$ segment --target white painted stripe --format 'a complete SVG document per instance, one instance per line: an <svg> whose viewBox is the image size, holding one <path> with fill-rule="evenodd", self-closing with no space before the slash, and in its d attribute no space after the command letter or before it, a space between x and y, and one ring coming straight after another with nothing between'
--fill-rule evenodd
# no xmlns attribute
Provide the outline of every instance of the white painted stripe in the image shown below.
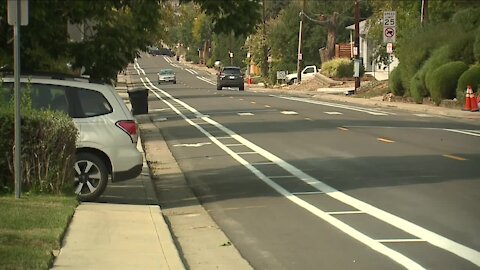
<svg viewBox="0 0 480 270"><path fill-rule="evenodd" d="M448 131L462 134L474 136L480 137L480 134L474 133L479 131L465 130L448 129L443 129L446 131Z"/></svg>
<svg viewBox="0 0 480 270"><path fill-rule="evenodd" d="M473 263L480 267L480 252L466 246L460 244L408 221L373 206L339 191L328 185L314 178L269 152L254 144L220 124L209 118L203 116L203 119L231 136L238 141L294 175L299 179L343 203L350 205L389 224L426 241L433 245L446 250ZM240 163L246 167L260 179L269 185L275 190L286 198L310 212L328 222L342 231L380 253L388 257L407 268L412 269L424 269L421 265L400 253L382 244L312 205L289 192L273 181L237 154L223 144L200 126L190 120L152 89L156 89L171 100L182 104L194 114L203 115L184 102L173 97L168 93L158 88L147 78L144 78L152 87L147 86L146 82L142 79L143 84L156 95L161 100L173 109L191 125L197 128L213 142Z"/></svg>
<svg viewBox="0 0 480 270"><path fill-rule="evenodd" d="M291 178L295 178L295 176L291 175L284 175L282 176L267 176L268 178L272 179L276 179Z"/></svg>
<svg viewBox="0 0 480 270"><path fill-rule="evenodd" d="M327 212L328 214L333 215L342 215L359 214L364 214L364 212L360 211L336 211L334 212Z"/></svg>
<svg viewBox="0 0 480 270"><path fill-rule="evenodd" d="M433 115L423 114L414 114L415 116L428 118L435 117Z"/></svg>
<svg viewBox="0 0 480 270"><path fill-rule="evenodd" d="M324 192L320 191L312 191L310 192L292 192L293 195L309 195L324 194Z"/></svg>
<svg viewBox="0 0 480 270"><path fill-rule="evenodd" d="M255 114L248 112L241 112L236 114L240 115L238 116L252 116Z"/></svg>
<svg viewBox="0 0 480 270"><path fill-rule="evenodd" d="M270 96L278 98L296 101L314 104L332 107L339 108L356 111L361 112L363 112L374 115L395 115L395 113L393 113L372 109L341 104L340 104L325 102L303 98L293 97L287 97L274 95L270 95Z"/></svg>
<svg viewBox="0 0 480 270"><path fill-rule="evenodd" d="M340 115L343 113L339 112L324 112L325 114L332 115Z"/></svg>
<svg viewBox="0 0 480 270"><path fill-rule="evenodd" d="M245 155L258 154L257 152L239 152L235 154L239 155Z"/></svg>
<svg viewBox="0 0 480 270"><path fill-rule="evenodd" d="M282 114L289 115L298 115L298 113L294 111L281 111Z"/></svg>
<svg viewBox="0 0 480 270"><path fill-rule="evenodd" d="M377 241L381 243L400 243L417 242L426 242L425 240L421 239L378 239Z"/></svg>
<svg viewBox="0 0 480 270"><path fill-rule="evenodd" d="M243 146L243 144L225 144L225 146L231 147L238 146Z"/></svg>
<svg viewBox="0 0 480 270"><path fill-rule="evenodd" d="M194 74L193 71L187 68L188 69L184 69L191 74Z"/></svg>
<svg viewBox="0 0 480 270"><path fill-rule="evenodd" d="M213 85L216 85L216 83L212 81L207 78L198 76L196 76L196 78L203 81ZM215 93L217 93L216 91Z"/></svg>
<svg viewBox="0 0 480 270"><path fill-rule="evenodd" d="M271 162L260 162L256 163L251 163L251 165L275 165L275 163Z"/></svg>

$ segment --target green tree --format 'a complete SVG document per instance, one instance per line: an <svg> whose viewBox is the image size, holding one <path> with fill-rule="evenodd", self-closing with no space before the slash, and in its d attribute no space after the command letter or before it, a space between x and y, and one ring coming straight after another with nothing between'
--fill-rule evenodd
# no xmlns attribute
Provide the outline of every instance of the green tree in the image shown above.
<svg viewBox="0 0 480 270"><path fill-rule="evenodd" d="M119 0L85 1L46 0L44 1L29 1L29 26L22 27L21 44L21 56L23 70L61 71L68 71L67 62L77 69L85 68L85 72L93 78L107 80L115 78L117 73L121 70L137 56L139 51L144 50L147 45L158 44L163 38L173 43L173 39L169 39L169 22L176 18L165 11L174 10L169 7L170 3L158 0ZM248 0L227 0L223 1L203 0L194 0L212 19L215 31L223 32L233 32L239 35L251 31L259 20L259 2ZM0 66L13 66L13 32L12 27L7 25L6 10L6 1L0 1ZM86 36L82 41L70 44L67 29L68 22L86 24L91 34ZM164 14L166 20L162 21Z"/></svg>

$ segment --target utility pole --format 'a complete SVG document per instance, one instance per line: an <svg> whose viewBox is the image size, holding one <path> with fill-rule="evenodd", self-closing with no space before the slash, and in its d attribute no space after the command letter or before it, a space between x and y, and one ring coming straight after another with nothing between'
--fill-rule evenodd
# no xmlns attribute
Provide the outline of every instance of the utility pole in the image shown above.
<svg viewBox="0 0 480 270"><path fill-rule="evenodd" d="M266 5L265 0L262 0L262 6L263 26L262 30L263 52L263 59L262 74L264 77L268 77L269 64L268 61L268 50L266 42Z"/></svg>
<svg viewBox="0 0 480 270"><path fill-rule="evenodd" d="M297 82L300 83L301 81L301 73L303 56L302 55L303 31L304 10L305 6L305 1L307 0L302 0L302 7L300 15L299 35L298 49L297 60Z"/></svg>
<svg viewBox="0 0 480 270"><path fill-rule="evenodd" d="M358 66L358 76L355 77L355 88L354 92L356 92L360 87L360 76L359 72L360 68L360 39L359 20L360 20L359 0L355 0L355 29L354 50L355 65L356 69Z"/></svg>
<svg viewBox="0 0 480 270"><path fill-rule="evenodd" d="M422 0L421 13L421 25L424 26L427 24L428 20L428 0Z"/></svg>

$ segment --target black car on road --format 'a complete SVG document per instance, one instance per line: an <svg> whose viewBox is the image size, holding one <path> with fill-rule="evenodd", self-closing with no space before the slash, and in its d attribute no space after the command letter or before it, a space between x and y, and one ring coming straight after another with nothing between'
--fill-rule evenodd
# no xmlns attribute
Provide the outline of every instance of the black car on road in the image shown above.
<svg viewBox="0 0 480 270"><path fill-rule="evenodd" d="M242 73L239 67L228 66L220 69L220 70L217 74L217 90L222 90L223 87L238 87L240 91L244 91L244 78Z"/></svg>

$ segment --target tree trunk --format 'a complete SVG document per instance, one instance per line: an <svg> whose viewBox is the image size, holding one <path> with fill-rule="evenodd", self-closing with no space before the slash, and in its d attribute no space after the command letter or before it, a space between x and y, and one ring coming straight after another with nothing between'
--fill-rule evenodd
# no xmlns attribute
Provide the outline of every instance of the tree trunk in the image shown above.
<svg viewBox="0 0 480 270"><path fill-rule="evenodd" d="M322 63L330 60L334 58L335 56L335 50L336 40L337 32L336 34L338 12L337 14L335 11L332 15L327 18L323 17L323 15L320 19L321 21L321 25L325 26L327 29L327 35L326 48L324 48L320 49L320 55Z"/></svg>

